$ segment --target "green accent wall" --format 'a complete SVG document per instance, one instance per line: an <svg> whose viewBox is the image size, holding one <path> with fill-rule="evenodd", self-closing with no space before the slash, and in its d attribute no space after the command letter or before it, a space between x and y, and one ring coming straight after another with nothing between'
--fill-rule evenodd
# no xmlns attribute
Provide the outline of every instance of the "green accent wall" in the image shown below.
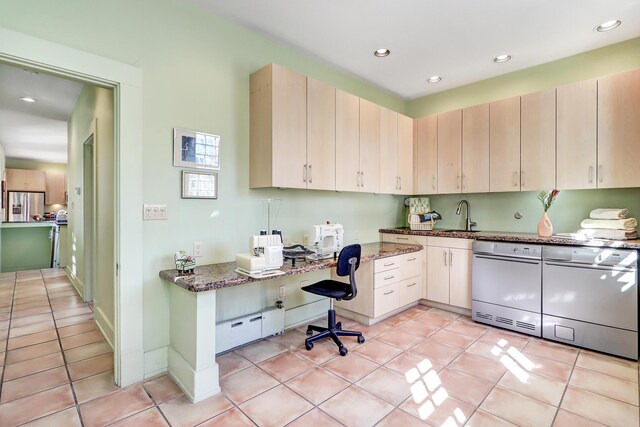
<svg viewBox="0 0 640 427"><path fill-rule="evenodd" d="M51 261L51 241L49 238L49 234L51 227L19 227L15 228L0 228L1 243L2 247L1 254L1 272L12 272L16 271L49 268Z"/></svg>

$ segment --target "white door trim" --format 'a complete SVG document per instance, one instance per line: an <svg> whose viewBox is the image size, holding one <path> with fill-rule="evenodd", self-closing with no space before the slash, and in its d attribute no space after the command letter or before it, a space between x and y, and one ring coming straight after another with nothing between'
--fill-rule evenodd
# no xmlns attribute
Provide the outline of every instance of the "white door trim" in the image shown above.
<svg viewBox="0 0 640 427"><path fill-rule="evenodd" d="M27 66L101 86L112 87L114 91L114 104L116 177L115 236L115 259L118 267L115 282L115 353L115 382L122 387L143 380L143 295L142 260L143 241L141 208L142 202L142 70L136 67L0 27L0 60L19 66Z"/></svg>

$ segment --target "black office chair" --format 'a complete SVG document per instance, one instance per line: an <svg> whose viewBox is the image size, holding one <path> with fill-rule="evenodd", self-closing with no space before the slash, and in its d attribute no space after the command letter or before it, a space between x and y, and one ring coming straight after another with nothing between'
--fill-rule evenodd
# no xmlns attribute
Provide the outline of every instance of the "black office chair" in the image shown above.
<svg viewBox="0 0 640 427"><path fill-rule="evenodd" d="M304 291L331 298L330 303L330 308L328 312L328 327L321 327L313 325L309 325L307 329L307 335L311 335L313 331L320 333L305 340L305 348L310 351L313 347L313 342L322 339L329 337L333 340L338 347L341 356L345 356L348 351L339 340L338 336L356 336L358 343L363 343L365 340L361 332L342 330L341 322L336 323L336 315L333 306L333 299L340 300L350 300L356 297L357 293L355 278L355 271L359 268L361 255L361 246L357 244L345 246L341 251L338 257L336 271L337 275L342 277L349 275L349 284L334 280L325 280L301 288Z"/></svg>

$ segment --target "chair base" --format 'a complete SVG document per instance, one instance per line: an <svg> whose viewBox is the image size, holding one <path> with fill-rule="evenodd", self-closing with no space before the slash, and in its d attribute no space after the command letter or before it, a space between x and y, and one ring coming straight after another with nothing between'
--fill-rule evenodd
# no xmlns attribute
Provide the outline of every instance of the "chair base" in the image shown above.
<svg viewBox="0 0 640 427"><path fill-rule="evenodd" d="M305 348L310 351L313 347L313 342L319 340L326 338L331 338L338 347L341 356L345 356L348 352L347 348L342 343L338 337L341 336L352 336L357 337L358 343L363 343L365 339L361 332L356 331L342 330L341 322L336 322L336 316L334 308L328 310L328 327L323 327L312 325L307 326L307 334L311 335L314 331L319 333L318 334L310 337L305 340Z"/></svg>

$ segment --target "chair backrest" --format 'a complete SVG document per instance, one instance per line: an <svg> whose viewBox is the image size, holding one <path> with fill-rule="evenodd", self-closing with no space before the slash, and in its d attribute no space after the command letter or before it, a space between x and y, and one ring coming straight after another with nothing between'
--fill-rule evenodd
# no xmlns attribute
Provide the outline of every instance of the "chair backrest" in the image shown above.
<svg viewBox="0 0 640 427"><path fill-rule="evenodd" d="M349 275L350 278L351 292L348 297L343 298L343 300L352 300L357 294L357 290L355 278L355 271L359 268L361 256L361 246L358 244L354 244L343 247L338 257L336 272L337 276L345 276Z"/></svg>

